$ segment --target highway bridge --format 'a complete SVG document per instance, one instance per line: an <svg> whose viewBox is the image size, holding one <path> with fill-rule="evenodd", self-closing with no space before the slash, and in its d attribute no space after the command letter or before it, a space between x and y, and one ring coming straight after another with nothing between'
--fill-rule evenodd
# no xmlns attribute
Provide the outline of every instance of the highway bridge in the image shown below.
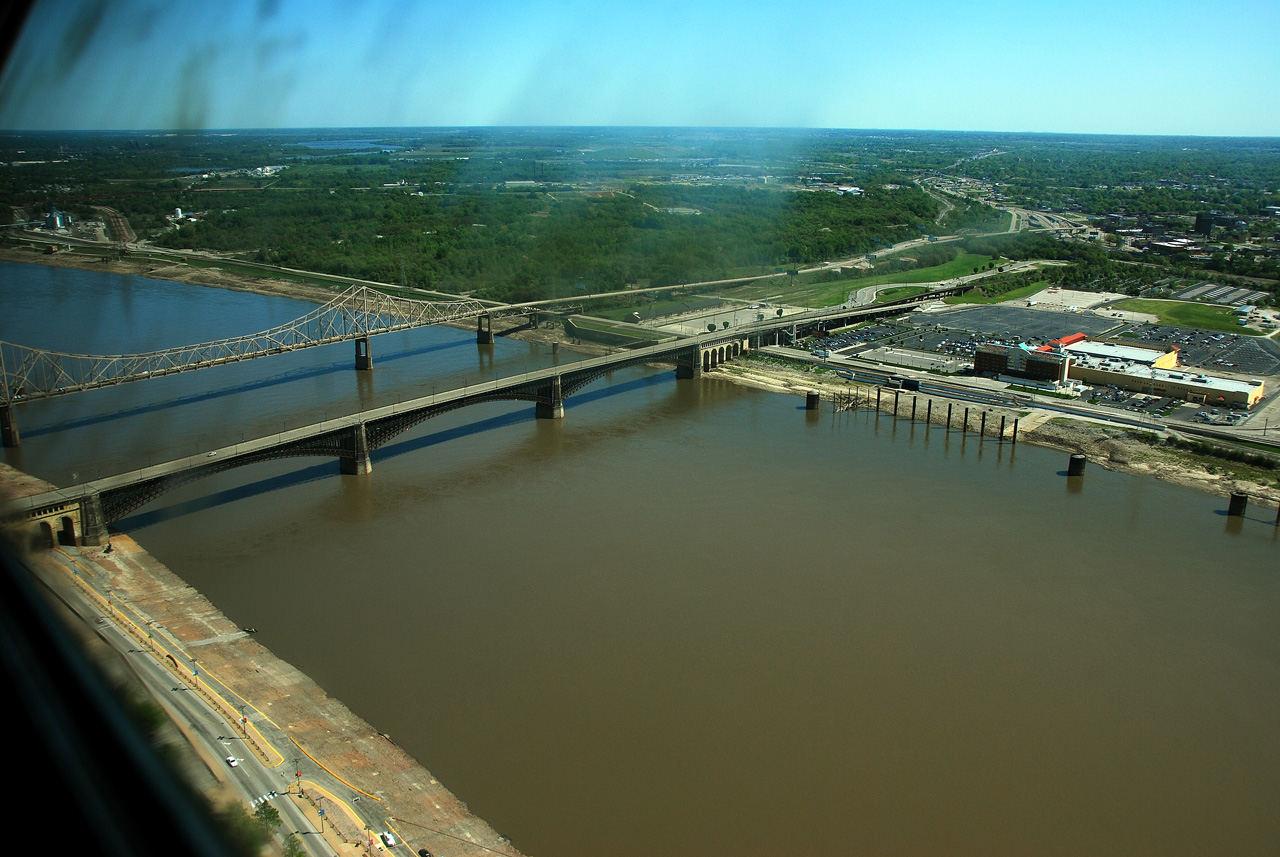
<svg viewBox="0 0 1280 857"><path fill-rule="evenodd" d="M475 300L427 301L398 298L357 283L326 304L297 319L271 329L239 337L136 354L118 355L83 355L31 348L0 340L0 439L7 448L19 445L20 439L16 407L23 403L166 376L344 341L355 342L355 369L366 370L373 366L370 338L378 334L476 317L478 342L493 342L492 317L493 313L533 314L557 302L545 301L524 305L500 305ZM794 315L778 328L810 325L842 310L805 312L803 319ZM898 307L956 293L952 288L878 306Z"/></svg>
<svg viewBox="0 0 1280 857"><path fill-rule="evenodd" d="M652 345L464 387L286 431L129 472L28 497L6 506L0 520L32 527L32 541L100 544L107 538L107 526L171 490L217 473L274 459L305 456L337 457L342 474L363 474L371 471L370 453L402 433L435 416L472 405L513 400L533 402L538 418L563 418L564 399L611 371L643 363L674 363L677 378L696 379L703 372L765 344L903 312L918 304L966 289L960 286L873 307L819 310Z"/></svg>

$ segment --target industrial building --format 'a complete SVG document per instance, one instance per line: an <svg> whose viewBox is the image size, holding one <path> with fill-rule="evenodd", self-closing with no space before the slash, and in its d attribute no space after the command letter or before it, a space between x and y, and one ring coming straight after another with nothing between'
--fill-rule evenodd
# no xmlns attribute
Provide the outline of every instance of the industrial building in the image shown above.
<svg viewBox="0 0 1280 857"><path fill-rule="evenodd" d="M1253 407L1265 394L1263 381L1231 379L1178 368L1178 351L1090 340L1081 332L1037 347L1024 344L1016 346L982 345L975 352L975 374L1011 375L1042 383L1064 384L1069 380L1093 386L1112 386L1130 391L1225 407Z"/></svg>

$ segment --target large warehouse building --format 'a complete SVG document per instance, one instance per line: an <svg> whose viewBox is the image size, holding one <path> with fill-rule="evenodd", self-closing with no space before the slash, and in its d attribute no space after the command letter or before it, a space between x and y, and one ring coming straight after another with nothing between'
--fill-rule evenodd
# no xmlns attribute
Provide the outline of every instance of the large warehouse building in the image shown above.
<svg viewBox="0 0 1280 857"><path fill-rule="evenodd" d="M1252 407L1264 396L1264 383L1259 380L1240 380L1208 375L1195 371L1178 369L1178 351L1090 340L1083 333L1077 333L1038 347L1026 345L1013 346L983 345L975 353L975 374L1012 375L1042 382L1063 383L1069 379L1093 386L1113 386L1130 391L1228 407Z"/></svg>

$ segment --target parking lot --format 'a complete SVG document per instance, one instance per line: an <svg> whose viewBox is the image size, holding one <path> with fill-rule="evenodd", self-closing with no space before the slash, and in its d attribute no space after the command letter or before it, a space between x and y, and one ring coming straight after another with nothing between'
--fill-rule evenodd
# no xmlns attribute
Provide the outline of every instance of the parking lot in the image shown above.
<svg viewBox="0 0 1280 857"><path fill-rule="evenodd" d="M1045 311L1021 307L997 306L974 306L933 313L916 317L920 321L931 325L940 324L947 328L989 334L1003 339L1018 341L1036 340L1044 342L1079 332L1095 337L1118 326L1116 320L1089 314Z"/></svg>
<svg viewBox="0 0 1280 857"><path fill-rule="evenodd" d="M1132 325L1121 332L1121 339L1131 338L1137 342L1176 347L1180 349L1179 360L1180 365L1199 367L1211 371L1218 370L1231 374L1262 377L1280 374L1280 345L1272 341L1231 333L1221 333L1164 325Z"/></svg>
<svg viewBox="0 0 1280 857"><path fill-rule="evenodd" d="M852 350L878 342L882 342L911 332L912 328L900 325L884 324L874 324L868 326L848 329L824 338L813 339L810 343L812 348L818 350L829 350L833 352L848 353Z"/></svg>

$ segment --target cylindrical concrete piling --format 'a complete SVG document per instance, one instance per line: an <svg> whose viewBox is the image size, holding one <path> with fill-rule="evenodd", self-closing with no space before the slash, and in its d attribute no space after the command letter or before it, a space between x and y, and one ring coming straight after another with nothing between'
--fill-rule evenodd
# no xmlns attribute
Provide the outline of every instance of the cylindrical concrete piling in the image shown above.
<svg viewBox="0 0 1280 857"><path fill-rule="evenodd" d="M820 393L817 391L808 391L806 399L806 410L818 410L820 402Z"/></svg>
<svg viewBox="0 0 1280 857"><path fill-rule="evenodd" d="M1082 476L1085 470L1085 466L1087 462L1087 457L1081 453L1075 453L1070 456L1068 465L1067 476Z"/></svg>
<svg viewBox="0 0 1280 857"><path fill-rule="evenodd" d="M1243 517L1246 511L1248 499L1248 495L1243 492L1234 492L1230 495L1228 511L1229 516Z"/></svg>

